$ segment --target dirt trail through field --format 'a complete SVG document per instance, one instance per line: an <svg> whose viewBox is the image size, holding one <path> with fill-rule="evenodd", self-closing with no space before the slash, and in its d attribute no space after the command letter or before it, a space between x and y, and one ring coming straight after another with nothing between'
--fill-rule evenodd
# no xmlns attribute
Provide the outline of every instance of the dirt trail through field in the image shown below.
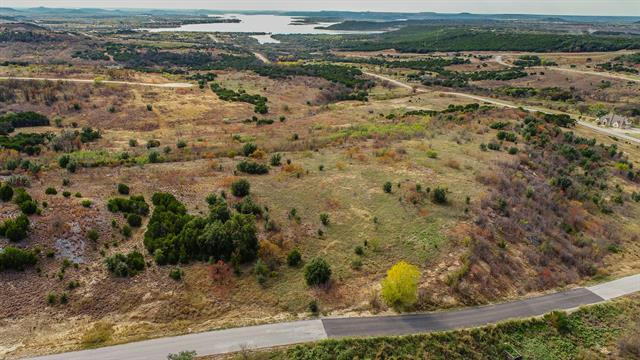
<svg viewBox="0 0 640 360"><path fill-rule="evenodd" d="M526 105L516 104L504 101L477 95L455 92L440 91L436 93L468 98L502 107L513 108L522 108L528 111L555 114L565 114L575 116L574 114L544 108L527 106ZM607 128L597 126L589 122L579 120L577 123L582 126L601 133L614 136L618 138L637 143L640 143L640 139L627 135L623 132L626 130L618 130ZM428 92L425 89L413 86L391 78L381 75L368 72L364 72L364 74L389 82L398 86L410 89L416 92ZM586 117L586 119L594 120L592 118ZM631 130L629 131L633 132L636 130Z"/></svg>
<svg viewBox="0 0 640 360"><path fill-rule="evenodd" d="M267 57L262 54L257 52L253 52L254 55L261 61L266 64L272 63L271 62Z"/></svg>
<svg viewBox="0 0 640 360"><path fill-rule="evenodd" d="M575 69L569 68L557 67L553 67L535 66L528 69L539 69L554 70L581 74L612 78L617 79L636 82L640 82L640 78L618 74L606 72L602 72L582 70ZM503 55L497 55L492 59L497 63L505 66L512 67L515 65L508 63L503 60Z"/></svg>

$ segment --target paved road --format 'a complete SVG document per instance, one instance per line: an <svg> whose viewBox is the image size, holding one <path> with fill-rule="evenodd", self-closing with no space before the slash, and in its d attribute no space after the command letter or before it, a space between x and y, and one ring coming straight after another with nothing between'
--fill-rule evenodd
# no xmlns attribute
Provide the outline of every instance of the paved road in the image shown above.
<svg viewBox="0 0 640 360"><path fill-rule="evenodd" d="M146 86L150 87L171 88L188 88L193 86L193 84L187 83L165 83L161 84L149 83L135 82L123 81L105 80L101 80L100 83L112 84L129 85ZM27 77L8 77L0 76L0 80L29 80L52 81L63 81L67 82L88 83L93 83L96 81L89 79L79 79L57 78L49 78Z"/></svg>
<svg viewBox="0 0 640 360"><path fill-rule="evenodd" d="M457 92L440 91L436 93L468 98L474 100L492 104L498 106L510 108L522 108L528 111L558 114L567 114L575 117L575 114L549 109L516 104L505 101L477 95ZM582 126L598 132L617 137L617 138L640 144L640 139L632 136L626 135L623 130L617 130L598 126L586 121L579 121L576 122ZM413 87L410 85L392 78L377 74L368 72L362 72L365 74L396 85L405 88L413 90L416 92L428 92L424 89L419 87ZM635 132L635 130L631 130L631 132Z"/></svg>
<svg viewBox="0 0 640 360"><path fill-rule="evenodd" d="M500 304L468 308L464 310L391 316L339 318L330 318L263 325L206 332L202 333L156 339L89 350L52 355L34 358L40 360L119 360L166 359L167 354L187 350L195 350L200 355L222 354L245 349L265 348L349 336L396 335L436 331L478 326L510 319L537 316L555 310L566 310L611 299L640 291L640 274L585 288L580 288L537 297Z"/></svg>
<svg viewBox="0 0 640 360"><path fill-rule="evenodd" d="M324 319L323 321L328 337L358 336L401 335L431 331L438 331L485 325L515 318L541 315L554 310L565 310L575 308L581 305L590 304L602 301L604 299L584 288L518 301L472 308L457 311L422 314L378 317Z"/></svg>
<svg viewBox="0 0 640 360"><path fill-rule="evenodd" d="M196 351L198 355L207 355L228 353L248 349L265 348L326 339L327 337L321 320L305 320L307 321L290 322L230 329L143 341L95 349L53 355L35 358L45 360L157 360L166 359L169 353L177 353L181 351Z"/></svg>

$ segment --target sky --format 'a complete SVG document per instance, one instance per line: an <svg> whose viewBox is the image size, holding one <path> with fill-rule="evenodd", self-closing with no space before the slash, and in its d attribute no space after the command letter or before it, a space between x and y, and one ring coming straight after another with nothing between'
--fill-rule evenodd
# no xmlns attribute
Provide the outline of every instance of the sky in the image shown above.
<svg viewBox="0 0 640 360"><path fill-rule="evenodd" d="M461 12L480 13L502 13L580 15L611 15L640 16L640 0L486 0L409 0L324 0L320 1L304 0L256 0L252 1L242 0L182 0L178 3L174 0L0 0L0 7L31 7L44 6L49 7L140 8L169 9L174 8L194 8L224 10L340 10L410 12L429 11L444 13L457 13Z"/></svg>

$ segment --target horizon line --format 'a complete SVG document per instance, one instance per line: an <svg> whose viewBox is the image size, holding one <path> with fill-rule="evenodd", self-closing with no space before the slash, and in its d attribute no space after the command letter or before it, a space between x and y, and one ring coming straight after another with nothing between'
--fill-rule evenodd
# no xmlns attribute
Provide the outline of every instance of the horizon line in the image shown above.
<svg viewBox="0 0 640 360"><path fill-rule="evenodd" d="M426 13L448 15L461 15L465 14L472 15L488 16L495 15L520 15L550 17L555 16L600 18L607 17L640 18L640 15L590 15L578 14L574 15L568 14L546 14L521 12L507 13L484 13L461 11L463 12L442 12L422 10L412 11L382 11L360 10L345 10L333 9L311 10L255 9L228 9L195 7L191 8L164 8L147 7L137 8L117 7L113 8L107 7L80 7L58 6L42 6L28 7L2 6L0 9L12 9L17 10L22 9L26 10L37 9L52 9L75 10L95 10L116 11L120 10L137 11L160 10L164 11L171 10L175 10L184 12L189 11L212 11L230 13L244 13L248 12L267 13L288 13L299 12L310 13L333 12L356 13L370 13L374 14L378 13L397 14L417 14Z"/></svg>

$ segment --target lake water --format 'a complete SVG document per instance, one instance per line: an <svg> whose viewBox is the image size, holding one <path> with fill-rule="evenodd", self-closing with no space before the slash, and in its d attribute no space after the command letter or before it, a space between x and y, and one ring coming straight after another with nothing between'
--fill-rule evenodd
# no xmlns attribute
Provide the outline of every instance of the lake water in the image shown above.
<svg viewBox="0 0 640 360"><path fill-rule="evenodd" d="M277 43L278 41L272 38L270 34L339 34L362 33L376 33L374 32L346 31L338 31L319 29L315 27L332 25L333 23L304 24L300 25L292 24L295 21L301 19L288 16L268 15L226 14L220 17L240 20L241 22L235 23L188 24L173 28L138 29L153 32L173 32L177 31L186 32L233 32L256 33L264 33L268 35L254 35L252 37L257 39L260 43Z"/></svg>

